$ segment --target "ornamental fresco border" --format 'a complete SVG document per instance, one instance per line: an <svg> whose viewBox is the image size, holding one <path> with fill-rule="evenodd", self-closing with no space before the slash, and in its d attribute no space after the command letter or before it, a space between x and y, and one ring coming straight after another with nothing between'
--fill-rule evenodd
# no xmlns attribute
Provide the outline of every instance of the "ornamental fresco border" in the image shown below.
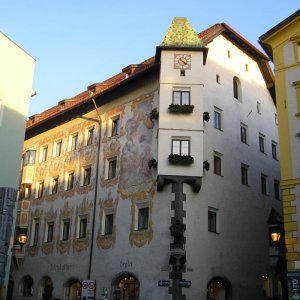
<svg viewBox="0 0 300 300"><path fill-rule="evenodd" d="M115 218L117 211L118 202L119 198L117 197L113 199L110 192L109 191L108 198L105 200L99 200L100 211L99 214L99 226L98 230L96 243L98 248L106 249L113 248L116 241L116 231ZM104 224L105 220L103 220L105 214L105 210L109 210L114 216L114 218L113 231L111 235L108 235L102 234L103 230L102 226L106 226Z"/></svg>

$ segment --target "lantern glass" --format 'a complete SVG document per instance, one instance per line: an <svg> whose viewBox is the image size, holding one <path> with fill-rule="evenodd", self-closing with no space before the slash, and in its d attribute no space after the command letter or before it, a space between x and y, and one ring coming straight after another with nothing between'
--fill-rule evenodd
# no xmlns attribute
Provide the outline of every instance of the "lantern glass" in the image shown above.
<svg viewBox="0 0 300 300"><path fill-rule="evenodd" d="M19 244L22 246L25 244L26 244L27 240L27 235L25 234L19 234L18 239Z"/></svg>
<svg viewBox="0 0 300 300"><path fill-rule="evenodd" d="M272 232L271 234L271 238L273 243L278 243L280 239L280 232Z"/></svg>

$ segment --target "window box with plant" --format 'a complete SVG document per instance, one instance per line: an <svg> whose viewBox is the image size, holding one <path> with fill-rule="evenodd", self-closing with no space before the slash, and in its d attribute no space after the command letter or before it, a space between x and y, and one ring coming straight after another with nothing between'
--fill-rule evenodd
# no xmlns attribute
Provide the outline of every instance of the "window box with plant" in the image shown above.
<svg viewBox="0 0 300 300"><path fill-rule="evenodd" d="M194 106L195 105L183 104L184 105L178 104L170 104L168 109L171 113L184 114L189 114L193 112Z"/></svg>
<svg viewBox="0 0 300 300"><path fill-rule="evenodd" d="M168 158L169 162L174 165L190 165L194 162L194 158L192 156L188 155L182 155L174 154L170 154Z"/></svg>

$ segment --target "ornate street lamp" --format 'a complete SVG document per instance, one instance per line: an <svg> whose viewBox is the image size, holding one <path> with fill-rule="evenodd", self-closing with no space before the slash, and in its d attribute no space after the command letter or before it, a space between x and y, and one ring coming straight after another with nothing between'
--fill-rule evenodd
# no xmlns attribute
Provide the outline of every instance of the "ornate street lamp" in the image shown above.
<svg viewBox="0 0 300 300"><path fill-rule="evenodd" d="M21 250L26 243L27 241L27 235L24 233L20 233L18 236L18 241L21 247Z"/></svg>

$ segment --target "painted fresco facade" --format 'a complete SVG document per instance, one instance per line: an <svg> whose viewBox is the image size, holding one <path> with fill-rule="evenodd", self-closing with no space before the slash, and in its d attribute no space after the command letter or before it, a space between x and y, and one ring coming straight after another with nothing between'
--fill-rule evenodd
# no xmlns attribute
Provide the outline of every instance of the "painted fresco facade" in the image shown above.
<svg viewBox="0 0 300 300"><path fill-rule="evenodd" d="M287 264L288 276L291 282L295 278L299 283L300 257L299 227L300 221L299 217L300 181L300 173L299 168L300 156L299 152L300 140L299 124L300 112L300 11L298 10L260 37L260 42L274 63L276 90L276 94L278 107L280 152L282 153L281 168L282 177L281 186L283 190L285 234L287 249ZM290 286L290 292L289 296L291 300L294 293L300 295L300 289L295 289Z"/></svg>
<svg viewBox="0 0 300 300"><path fill-rule="evenodd" d="M275 120L276 108L267 85L273 82L267 66L267 58L251 45L252 52L246 51L229 36L237 33L225 24L218 24L197 36L184 18L177 18L173 22L163 42L157 50L156 57L137 65L128 66L119 74L105 82L93 85L76 97L62 101L55 107L39 115L31 117L28 123L24 147L24 157L30 157L23 166L17 230L26 230L30 240L16 255L14 277L14 299L40 299L49 286L54 299L79 299L83 288L82 280L96 280L96 299L214 299L267 299L280 291L278 285L279 275L269 261L269 234L267 222L272 209L281 212L281 204L273 189L274 180L280 180L278 157L272 157L271 145L278 140ZM241 126L247 129L247 141L241 141ZM264 151L259 151L259 136L264 136ZM262 193L261 183L262 173L268 184ZM184 109L190 113L171 112L171 109ZM179 106L173 105L178 100L182 101ZM259 112L257 101L262 105Z"/></svg>

